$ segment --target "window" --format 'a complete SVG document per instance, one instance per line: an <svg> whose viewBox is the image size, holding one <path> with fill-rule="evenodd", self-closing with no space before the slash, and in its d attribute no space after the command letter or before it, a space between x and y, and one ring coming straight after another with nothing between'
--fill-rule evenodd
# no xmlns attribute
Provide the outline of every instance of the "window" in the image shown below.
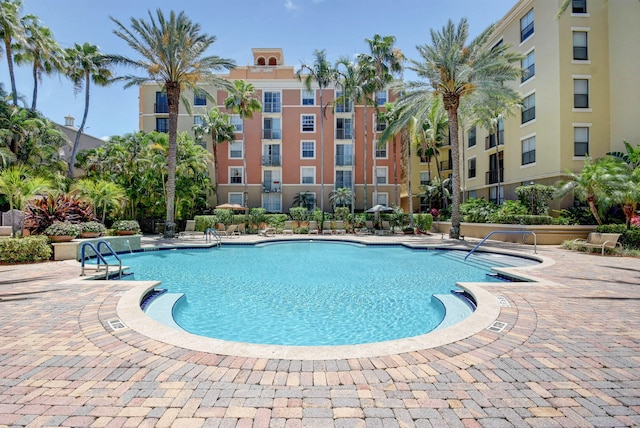
<svg viewBox="0 0 640 428"><path fill-rule="evenodd" d="M468 160L468 178L475 178L476 176L476 158L472 158Z"/></svg>
<svg viewBox="0 0 640 428"><path fill-rule="evenodd" d="M588 79L574 79L574 108L589 108L589 88Z"/></svg>
<svg viewBox="0 0 640 428"><path fill-rule="evenodd" d="M387 184L387 167L378 167L377 166L375 175L376 177L376 183L379 184Z"/></svg>
<svg viewBox="0 0 640 428"><path fill-rule="evenodd" d="M203 117L199 115L195 115L194 118L194 125L202 126L204 123L204 119Z"/></svg>
<svg viewBox="0 0 640 428"><path fill-rule="evenodd" d="M264 92L263 112L268 113L281 113L281 97L280 99L281 94L278 92Z"/></svg>
<svg viewBox="0 0 640 428"><path fill-rule="evenodd" d="M588 60L587 31L573 31L573 60Z"/></svg>
<svg viewBox="0 0 640 428"><path fill-rule="evenodd" d="M206 106L207 104L207 100L204 91L196 90L194 93L194 100L193 105L196 106Z"/></svg>
<svg viewBox="0 0 640 428"><path fill-rule="evenodd" d="M156 130L157 132L168 133L169 119L167 118L156 118Z"/></svg>
<svg viewBox="0 0 640 428"><path fill-rule="evenodd" d="M242 141L234 141L229 144L229 158L237 159L241 159L243 156L243 152Z"/></svg>
<svg viewBox="0 0 640 428"><path fill-rule="evenodd" d="M315 132L315 115L302 115L301 118L301 128L302 132Z"/></svg>
<svg viewBox="0 0 640 428"><path fill-rule="evenodd" d="M382 147L380 146L378 141L374 141L375 151L375 157L378 158L386 159L387 157L388 143L385 143Z"/></svg>
<svg viewBox="0 0 640 428"><path fill-rule="evenodd" d="M587 9L586 0L572 0L572 13L577 14L585 14L587 13Z"/></svg>
<svg viewBox="0 0 640 428"><path fill-rule="evenodd" d="M376 128L376 132L382 132L386 129L387 125L387 122L383 120L383 119L376 115L375 118Z"/></svg>
<svg viewBox="0 0 640 428"><path fill-rule="evenodd" d="M156 92L156 102L154 106L154 113L168 113L168 102L167 93L165 92Z"/></svg>
<svg viewBox="0 0 640 428"><path fill-rule="evenodd" d="M229 183L232 184L242 184L243 182L243 168L241 167L230 167L229 170Z"/></svg>
<svg viewBox="0 0 640 428"><path fill-rule="evenodd" d="M376 102L378 106L384 106L384 105L387 101L387 91L378 91L376 94Z"/></svg>
<svg viewBox="0 0 640 428"><path fill-rule="evenodd" d="M352 176L350 170L336 170L336 177L334 186L336 189L345 187L346 188L351 188L352 184Z"/></svg>
<svg viewBox="0 0 640 428"><path fill-rule="evenodd" d="M536 140L535 136L531 136L533 137L526 138L522 140L522 165L525 165L535 163L536 159Z"/></svg>
<svg viewBox="0 0 640 428"><path fill-rule="evenodd" d="M228 194L228 203L231 204L235 204L244 205L243 198L243 193L237 192L231 192L229 193Z"/></svg>
<svg viewBox="0 0 640 428"><path fill-rule="evenodd" d="M301 184L315 184L315 167L301 167Z"/></svg>
<svg viewBox="0 0 640 428"><path fill-rule="evenodd" d="M314 159L315 157L315 142L313 141L301 141L301 159Z"/></svg>
<svg viewBox="0 0 640 428"><path fill-rule="evenodd" d="M476 127L474 126L468 130L468 147L472 147L476 145Z"/></svg>
<svg viewBox="0 0 640 428"><path fill-rule="evenodd" d="M281 166L280 144L264 144L263 149L262 166Z"/></svg>
<svg viewBox="0 0 640 428"><path fill-rule="evenodd" d="M526 123L534 119L535 119L535 94L531 94L523 99L522 106L523 104L522 111L522 116L521 123Z"/></svg>
<svg viewBox="0 0 640 428"><path fill-rule="evenodd" d="M525 41L528 38L534 33L534 10L532 9L520 20L521 34L521 42Z"/></svg>
<svg viewBox="0 0 640 428"><path fill-rule="evenodd" d="M374 195L374 199L376 200L376 203L381 205L388 206L388 194L386 193L379 193L376 195Z"/></svg>
<svg viewBox="0 0 640 428"><path fill-rule="evenodd" d="M280 119L278 118L265 117L263 120L263 139L281 139L281 132Z"/></svg>
<svg viewBox="0 0 640 428"><path fill-rule="evenodd" d="M420 171L420 185L423 186L428 185L430 182L430 175L429 171Z"/></svg>
<svg viewBox="0 0 640 428"><path fill-rule="evenodd" d="M346 97L344 97L342 92L340 91L336 91L336 95L335 108L336 113L344 113L351 112L352 110L352 105L351 100Z"/></svg>
<svg viewBox="0 0 640 428"><path fill-rule="evenodd" d="M353 153L351 144L336 144L336 166L349 166L353 164Z"/></svg>
<svg viewBox="0 0 640 428"><path fill-rule="evenodd" d="M336 139L352 139L352 123L351 118L336 118Z"/></svg>
<svg viewBox="0 0 640 428"><path fill-rule="evenodd" d="M308 90L304 89L301 96L302 100L302 105L308 105L313 106L315 103L315 91L313 90Z"/></svg>
<svg viewBox="0 0 640 428"><path fill-rule="evenodd" d="M242 118L238 115L231 115L230 117L230 121L233 126L234 124L235 130L235 132L240 133L243 131L243 122Z"/></svg>
<svg viewBox="0 0 640 428"><path fill-rule="evenodd" d="M531 51L530 53L526 55L524 59L521 62L521 66L523 70L523 74L522 77L521 82L524 82L535 76L535 51Z"/></svg>
<svg viewBox="0 0 640 428"><path fill-rule="evenodd" d="M262 196L262 207L268 212L281 212L281 197L280 193L264 193Z"/></svg>
<svg viewBox="0 0 640 428"><path fill-rule="evenodd" d="M589 127L574 127L574 156L583 157L587 155L589 151Z"/></svg>

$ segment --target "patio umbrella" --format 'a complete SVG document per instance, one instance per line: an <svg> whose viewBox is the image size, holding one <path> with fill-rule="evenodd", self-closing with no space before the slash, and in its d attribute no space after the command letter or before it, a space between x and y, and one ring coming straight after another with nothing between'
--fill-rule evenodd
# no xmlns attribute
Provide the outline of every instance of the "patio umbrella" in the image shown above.
<svg viewBox="0 0 640 428"><path fill-rule="evenodd" d="M388 207L384 205L383 205L378 204L374 206L365 211L367 213L374 213L375 215L375 224L379 224L380 218L380 213L390 213L394 211L393 208Z"/></svg>
<svg viewBox="0 0 640 428"><path fill-rule="evenodd" d="M232 204L227 203L216 206L216 209L227 209L235 211L246 211L249 209L246 207L244 207L239 204Z"/></svg>

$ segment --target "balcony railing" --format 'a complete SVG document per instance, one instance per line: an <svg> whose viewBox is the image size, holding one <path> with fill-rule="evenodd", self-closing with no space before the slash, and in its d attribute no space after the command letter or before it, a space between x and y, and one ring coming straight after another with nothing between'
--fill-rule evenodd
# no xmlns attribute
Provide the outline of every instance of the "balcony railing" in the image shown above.
<svg viewBox="0 0 640 428"><path fill-rule="evenodd" d="M351 155L336 155L336 166L349 166L353 165L353 156Z"/></svg>
<svg viewBox="0 0 640 428"><path fill-rule="evenodd" d="M280 140L282 137L281 129L263 129L262 133L262 137L263 139L272 140Z"/></svg>
<svg viewBox="0 0 640 428"><path fill-rule="evenodd" d="M262 158L262 166L281 166L281 156L279 155L263 155Z"/></svg>
<svg viewBox="0 0 640 428"><path fill-rule="evenodd" d="M487 171L486 174L485 184L489 185L490 184L494 184L498 183L498 177L500 182L504 182L504 169L500 167L499 171L498 169Z"/></svg>
<svg viewBox="0 0 640 428"><path fill-rule="evenodd" d="M280 193L281 191L281 184L278 182L263 182L262 185L262 193Z"/></svg>
<svg viewBox="0 0 640 428"><path fill-rule="evenodd" d="M489 136L485 137L485 150L492 148L496 146L496 134L490 134ZM504 145L504 131L502 130L500 131L499 132L499 145Z"/></svg>
<svg viewBox="0 0 640 428"><path fill-rule="evenodd" d="M441 161L440 164L440 170L442 171L451 170L452 168L452 160L448 160L444 161Z"/></svg>
<svg viewBox="0 0 640 428"><path fill-rule="evenodd" d="M337 180L334 185L335 190L336 189L343 188L350 188L352 187L352 183L351 181L343 180Z"/></svg>
<svg viewBox="0 0 640 428"><path fill-rule="evenodd" d="M168 103L154 103L154 113L168 113Z"/></svg>
<svg viewBox="0 0 640 428"><path fill-rule="evenodd" d="M336 132L336 139L344 140L348 140L352 139L352 130L337 129Z"/></svg>

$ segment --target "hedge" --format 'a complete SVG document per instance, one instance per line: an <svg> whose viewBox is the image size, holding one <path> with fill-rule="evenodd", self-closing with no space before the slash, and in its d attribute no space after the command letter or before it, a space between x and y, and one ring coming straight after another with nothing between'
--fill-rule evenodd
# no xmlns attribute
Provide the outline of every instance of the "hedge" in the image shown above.
<svg viewBox="0 0 640 428"><path fill-rule="evenodd" d="M43 235L39 235L20 238L8 238L0 239L0 263L6 263L11 264L16 263L35 262L49 260L52 254L52 248L48 243L48 238Z"/></svg>

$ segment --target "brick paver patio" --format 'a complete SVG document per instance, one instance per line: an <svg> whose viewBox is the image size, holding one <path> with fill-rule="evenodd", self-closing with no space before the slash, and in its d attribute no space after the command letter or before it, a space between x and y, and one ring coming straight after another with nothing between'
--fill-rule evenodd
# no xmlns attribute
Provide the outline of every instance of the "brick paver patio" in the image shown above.
<svg viewBox="0 0 640 428"><path fill-rule="evenodd" d="M78 267L65 262L0 267L0 426L159 427L367 427L456 426L477 427L538 426L543 427L640 426L640 259L583 254L544 246L537 252L556 261L554 265L528 272L546 281L539 283L499 283L486 288L504 302L497 320L507 324L501 332L486 330L446 346L372 358L313 360L280 360L218 355L178 348L144 336L129 328L114 331L107 322L117 318L116 304L128 285L116 282L77 282ZM490 243L490 247L518 247L511 244Z"/></svg>

